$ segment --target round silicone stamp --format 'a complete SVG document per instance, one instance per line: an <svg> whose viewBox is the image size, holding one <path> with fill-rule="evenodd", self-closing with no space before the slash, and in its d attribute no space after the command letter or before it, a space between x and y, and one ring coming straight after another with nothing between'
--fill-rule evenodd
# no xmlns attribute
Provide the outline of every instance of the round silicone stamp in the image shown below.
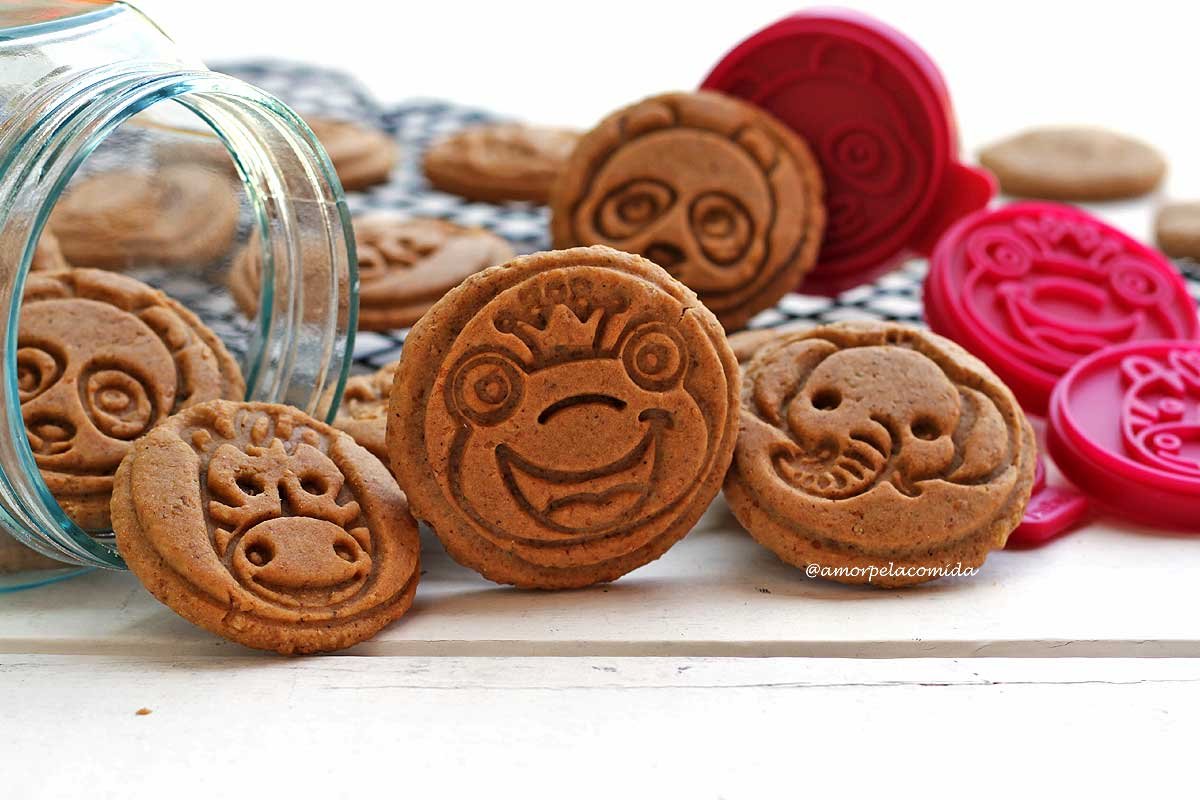
<svg viewBox="0 0 1200 800"><path fill-rule="evenodd" d="M1160 341L1126 343L1102 350L1077 363L1058 383L1051 398L1047 439L1048 450L1063 473L1103 508L1135 521L1180 530L1200 531L1200 342Z"/></svg>
<svg viewBox="0 0 1200 800"><path fill-rule="evenodd" d="M1028 412L1044 414L1054 383L1079 359L1113 344L1152 339L1195 339L1198 331L1196 307L1181 277L1163 256L1076 208L1046 203L1019 203L970 215L946 233L933 255L925 287L925 314L931 329L960 343L987 363L1009 385Z"/></svg>
<svg viewBox="0 0 1200 800"><path fill-rule="evenodd" d="M823 10L796 14L761 30L734 48L710 73L701 87L724 92L764 107L801 135L814 150L827 185L828 221L817 266L802 282L801 291L831 294L871 280L914 253L927 254L946 227L961 216L986 205L996 190L989 174L958 162L956 128L945 83L929 56L902 34L868 17L850 12Z"/></svg>
<svg viewBox="0 0 1200 800"><path fill-rule="evenodd" d="M612 580L660 556L688 532L716 494L732 456L738 425L739 370L719 324L693 293L648 260L603 246L534 254L479 273L448 294L417 323L406 342L391 395L387 442L393 468L418 518L429 522L454 558L494 581L536 588L570 588Z"/></svg>

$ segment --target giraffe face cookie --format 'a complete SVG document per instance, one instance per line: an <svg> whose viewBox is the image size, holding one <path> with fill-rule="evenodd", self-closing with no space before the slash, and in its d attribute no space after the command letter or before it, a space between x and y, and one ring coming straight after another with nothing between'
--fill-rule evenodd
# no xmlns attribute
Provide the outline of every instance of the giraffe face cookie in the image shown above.
<svg viewBox="0 0 1200 800"><path fill-rule="evenodd" d="M715 94L669 94L644 100L609 117L582 139L557 186L552 203L552 232L556 246L604 244L644 255L694 290L728 330L736 328L795 286L815 261L825 220L820 173L806 144L763 112L743 102Z"/></svg>
<svg viewBox="0 0 1200 800"><path fill-rule="evenodd" d="M137 442L117 473L112 517L120 552L145 586L163 603L196 624L245 645L289 654L340 649L368 638L409 609L417 584L419 547L416 525L394 480L380 462L346 436L287 406L213 401L183 411Z"/></svg>
<svg viewBox="0 0 1200 800"><path fill-rule="evenodd" d="M745 374L741 435L724 491L733 511L751 535L791 564L860 569L898 567L913 573L871 576L878 585L904 585L938 577L931 569L980 566L990 550L1001 548L1021 518L1033 485L1036 450L1031 428L1009 390L981 363L942 337L894 324L860 323L827 326L778 338L755 355ZM867 582L868 572L834 577L845 582Z"/></svg>
<svg viewBox="0 0 1200 800"><path fill-rule="evenodd" d="M240 397L245 390L240 370L221 342L185 309L156 290L127 277L99 271L79 269L64 272L31 274L26 286L18 335L17 366L19 397L29 443L46 484L65 512L83 529L108 529L112 475L134 441L171 413L211 399Z"/></svg>
<svg viewBox="0 0 1200 800"><path fill-rule="evenodd" d="M615 578L657 557L686 533L711 500L730 456L736 424L738 370L718 325L690 292L643 259L601 247L536 254L475 276L448 295L416 325L406 345L391 397L388 441L393 467L418 517L429 521L454 557L495 581L544 588L580 586Z"/></svg>

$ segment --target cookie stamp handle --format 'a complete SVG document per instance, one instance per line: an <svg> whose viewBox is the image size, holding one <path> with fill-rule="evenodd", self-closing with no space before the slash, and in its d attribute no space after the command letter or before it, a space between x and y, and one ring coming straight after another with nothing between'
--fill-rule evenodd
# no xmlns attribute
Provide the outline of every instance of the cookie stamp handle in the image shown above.
<svg viewBox="0 0 1200 800"><path fill-rule="evenodd" d="M952 225L963 217L987 206L997 191L997 183L991 173L984 169L952 161L948 167L924 224L914 235L911 245L912 249L926 258L931 254L943 233Z"/></svg>

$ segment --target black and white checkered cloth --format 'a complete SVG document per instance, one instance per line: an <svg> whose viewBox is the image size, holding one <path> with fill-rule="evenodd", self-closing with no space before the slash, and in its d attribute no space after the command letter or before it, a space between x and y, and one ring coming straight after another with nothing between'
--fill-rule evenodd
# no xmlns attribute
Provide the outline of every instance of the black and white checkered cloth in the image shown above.
<svg viewBox="0 0 1200 800"><path fill-rule="evenodd" d="M402 158L389 183L347 195L352 213L386 210L414 216L428 216L484 227L509 240L519 252L532 252L549 248L547 208L526 203L490 204L472 201L431 188L420 171L420 155L431 141L461 127L499 119L498 115L437 100L414 100L392 107L382 107L358 80L344 73L295 62L257 61L215 65L214 69L231 74L274 94L302 114L372 122L393 135L401 147ZM884 319L923 325L921 293L926 267L925 261L913 261L871 283L830 298L790 294L751 321L750 328L785 326L805 322L826 322L855 319ZM227 341L243 339L247 323L237 313L229 297L211 293L212 282L165 271L158 275L144 276L191 307ZM357 336L354 357L356 371L377 368L399 357L405 331L379 333L362 331ZM1181 266L1193 297L1200 301L1200 266L1182 262Z"/></svg>

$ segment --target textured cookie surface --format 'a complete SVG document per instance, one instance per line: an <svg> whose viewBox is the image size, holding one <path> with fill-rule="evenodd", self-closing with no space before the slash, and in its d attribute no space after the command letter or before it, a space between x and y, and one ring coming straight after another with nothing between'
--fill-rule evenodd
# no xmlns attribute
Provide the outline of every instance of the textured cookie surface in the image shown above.
<svg viewBox="0 0 1200 800"><path fill-rule="evenodd" d="M73 266L116 269L143 264L164 265L204 265L228 254L236 232L238 213L236 188L225 173L195 165L173 165L154 171L118 170L98 173L70 186L51 214L48 229L58 238L62 253Z"/></svg>
<svg viewBox="0 0 1200 800"><path fill-rule="evenodd" d="M19 397L29 442L45 483L68 516L85 529L100 530L109 528L109 502L114 472L134 441L171 413L211 399L242 397L245 385L238 366L217 337L186 309L156 290L126 276L96 270L79 269L62 272L30 273L21 310L17 355Z"/></svg>
<svg viewBox="0 0 1200 800"><path fill-rule="evenodd" d="M336 650L367 639L410 608L418 579L419 547L416 525L395 482L381 462L346 436L290 407L269 404L214 401L182 411L137 442L117 473L112 509L118 548L133 572L156 598L191 622L244 645L288 654Z"/></svg>
<svg viewBox="0 0 1200 800"><path fill-rule="evenodd" d="M434 187L470 199L492 202L515 200L548 203L551 189L569 155L579 140L579 133L570 130L517 124L494 124L469 127L435 142L427 151L423 160L424 173Z"/></svg>
<svg viewBox="0 0 1200 800"><path fill-rule="evenodd" d="M325 149L345 190L356 191L387 181L398 157L397 144L384 132L351 122L324 118L309 118L305 120Z"/></svg>
<svg viewBox="0 0 1200 800"><path fill-rule="evenodd" d="M354 440L387 463L386 431L389 397L399 361L388 364L375 373L351 377L347 382L333 426L351 436Z"/></svg>
<svg viewBox="0 0 1200 800"><path fill-rule="evenodd" d="M483 229L462 226L443 220L423 218L406 219L392 215L374 214L353 220L359 271L359 330L383 331L411 326L434 302L469 275L512 258L514 251L505 240ZM244 313L253 317L258 307L261 276L261 249L255 237L235 258L230 277L231 291Z"/></svg>
<svg viewBox="0 0 1200 800"><path fill-rule="evenodd" d="M29 269L40 271L57 271L72 268L63 255L59 241L49 230L44 230L39 238L31 264Z"/></svg>
<svg viewBox="0 0 1200 800"><path fill-rule="evenodd" d="M473 276L435 305L416 325L407 339L391 396L387 438L392 467L418 518L429 522L453 557L494 581L538 588L576 587L614 579L660 556L692 527L719 488L736 438L739 370L717 322L690 291L643 258L600 247L528 255Z"/></svg>
<svg viewBox="0 0 1200 800"><path fill-rule="evenodd" d="M868 583L867 568L892 569L890 574L874 575L869 582L885 586L914 584L938 576L930 570L979 567L991 550L1001 548L1022 517L1034 480L1036 448L1032 430L1010 391L983 364L950 341L917 329L888 323L843 323L785 335L762 349L750 363L744 376L741 433L724 492L735 515L754 538L791 564L846 569L842 575L819 573L846 583Z"/></svg>
<svg viewBox="0 0 1200 800"><path fill-rule="evenodd" d="M645 256L693 289L729 331L742 326L754 313L768 307L800 282L816 261L825 221L820 172L808 146L796 135L754 106L715 93L696 93L655 96L612 114L584 137L556 185L551 203L553 240L556 247L602 244Z"/></svg>
<svg viewBox="0 0 1200 800"><path fill-rule="evenodd" d="M989 146L980 153L980 162L995 174L1004 192L1015 196L1071 201L1097 201L1141 196L1152 191L1161 183L1166 171L1166 163L1157 151L1141 141L1103 129L1082 127L1053 127L1027 131Z"/></svg>
<svg viewBox="0 0 1200 800"><path fill-rule="evenodd" d="M1183 258L1200 259L1200 202L1180 202L1166 205L1158 211L1155 222L1155 233L1157 245L1164 253L1173 258Z"/></svg>

